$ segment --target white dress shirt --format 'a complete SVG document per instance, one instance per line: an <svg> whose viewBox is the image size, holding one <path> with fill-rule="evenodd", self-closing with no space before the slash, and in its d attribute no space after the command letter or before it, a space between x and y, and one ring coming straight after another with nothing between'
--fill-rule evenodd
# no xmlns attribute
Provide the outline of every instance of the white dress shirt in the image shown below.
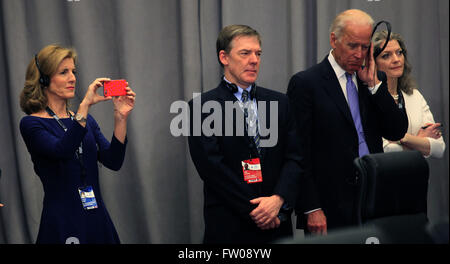
<svg viewBox="0 0 450 264"><path fill-rule="evenodd" d="M342 89L344 95L348 103L346 86L347 80L347 78L345 74L346 72L336 61L333 55L331 50L329 53L328 60L330 63L334 71ZM372 95L376 93L381 85L382 82L381 82L373 87L368 87L368 88ZM359 89L356 77L356 72L352 74L352 79L358 91L358 89Z"/></svg>

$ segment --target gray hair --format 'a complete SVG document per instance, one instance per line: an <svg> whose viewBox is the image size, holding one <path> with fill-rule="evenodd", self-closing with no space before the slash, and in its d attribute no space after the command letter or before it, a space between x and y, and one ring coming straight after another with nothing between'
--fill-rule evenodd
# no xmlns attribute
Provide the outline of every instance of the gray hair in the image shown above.
<svg viewBox="0 0 450 264"><path fill-rule="evenodd" d="M330 33L334 33L336 37L336 39L340 39L345 28L349 22L360 24L364 24L369 25L373 27L374 21L370 15L365 12L361 10L355 9L351 9L342 12L336 16L329 29Z"/></svg>

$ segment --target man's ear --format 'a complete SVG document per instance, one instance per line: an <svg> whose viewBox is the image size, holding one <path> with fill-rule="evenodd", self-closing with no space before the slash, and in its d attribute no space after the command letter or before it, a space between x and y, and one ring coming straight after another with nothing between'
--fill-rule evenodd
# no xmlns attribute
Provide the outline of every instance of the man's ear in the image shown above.
<svg viewBox="0 0 450 264"><path fill-rule="evenodd" d="M337 38L334 32L333 31L330 35L330 44L333 49L337 48L336 47Z"/></svg>
<svg viewBox="0 0 450 264"><path fill-rule="evenodd" d="M219 53L219 57L220 61L224 66L228 65L228 56L226 52L224 51L226 50L221 50Z"/></svg>

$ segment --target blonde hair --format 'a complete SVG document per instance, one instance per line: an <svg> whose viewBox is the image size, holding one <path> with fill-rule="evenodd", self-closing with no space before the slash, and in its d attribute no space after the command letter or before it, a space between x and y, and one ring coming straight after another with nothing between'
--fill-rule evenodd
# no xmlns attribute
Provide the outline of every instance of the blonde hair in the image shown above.
<svg viewBox="0 0 450 264"><path fill-rule="evenodd" d="M20 95L20 106L23 112L29 115L30 114L38 112L44 109L47 105L47 97L44 91L48 87L45 87L39 82L40 74L46 75L50 78L55 74L60 63L67 58L72 58L76 64L77 53L73 48L66 48L56 44L52 44L41 49L37 55L36 54L41 74L37 66L35 57L34 55L28 65L26 72L24 87Z"/></svg>

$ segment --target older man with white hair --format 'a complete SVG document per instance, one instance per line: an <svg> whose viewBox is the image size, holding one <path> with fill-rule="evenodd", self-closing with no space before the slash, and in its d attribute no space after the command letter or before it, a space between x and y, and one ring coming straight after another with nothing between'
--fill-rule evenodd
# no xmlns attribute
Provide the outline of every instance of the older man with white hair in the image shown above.
<svg viewBox="0 0 450 264"><path fill-rule="evenodd" d="M406 115L399 110L388 91L384 74L377 74L372 53L371 37L373 26L373 19L366 13L360 10L352 9L340 13L334 20L330 28L330 44L332 49L322 62L291 77L287 91L299 126L302 155L305 159L305 175L306 183L301 186L300 197L296 207L297 219L297 228L304 229L306 234L327 234L327 230L355 224L353 207L356 189L353 159L371 153L383 152L382 137L395 141L401 139L407 129L408 123Z"/></svg>

